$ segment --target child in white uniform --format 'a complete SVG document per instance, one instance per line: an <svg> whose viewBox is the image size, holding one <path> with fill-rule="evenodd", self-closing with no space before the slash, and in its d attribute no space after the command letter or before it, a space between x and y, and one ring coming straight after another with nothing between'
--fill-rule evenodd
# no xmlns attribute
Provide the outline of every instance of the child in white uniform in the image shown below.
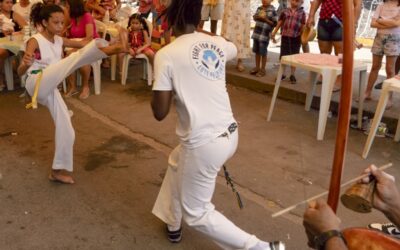
<svg viewBox="0 0 400 250"><path fill-rule="evenodd" d="M246 233L217 211L211 201L215 186L217 174L223 165L236 151L238 140L237 125L232 113L229 97L226 89L225 74L225 65L227 61L236 57L236 47L231 43L220 37L214 37L201 33L194 32L200 21L202 0L173 0L171 4L166 11L166 18L177 37L175 41L157 52L155 59L155 81L153 89L152 109L156 120L163 120L167 115L174 95L178 117L176 132L180 139L180 143L170 155L168 162L169 166L156 202L153 209L153 213L167 224L168 239L172 242L179 242L181 238L181 223L182 219L190 226L208 236L224 249L284 249L283 242L267 242L259 240L256 236Z"/></svg>
<svg viewBox="0 0 400 250"><path fill-rule="evenodd" d="M105 40L98 39L94 40L82 49L63 59L63 45L68 47L81 48L89 41L74 41L58 36L63 29L64 21L64 12L58 5L50 5L44 6L41 2L33 6L31 14L32 21L37 25L43 26L43 31L35 35L27 41L25 54L18 70L19 75L23 75L27 72L26 88L28 93L35 99L37 95L37 101L48 108L55 123L55 153L52 170L49 176L50 180L57 181L68 184L74 183L72 177L60 170L73 171L73 145L75 136L68 110L56 86L67 76L80 67L106 57L109 55L128 51L127 42L120 45L109 46ZM127 37L126 31L120 30L121 41L126 41ZM33 99L33 108L37 107Z"/></svg>

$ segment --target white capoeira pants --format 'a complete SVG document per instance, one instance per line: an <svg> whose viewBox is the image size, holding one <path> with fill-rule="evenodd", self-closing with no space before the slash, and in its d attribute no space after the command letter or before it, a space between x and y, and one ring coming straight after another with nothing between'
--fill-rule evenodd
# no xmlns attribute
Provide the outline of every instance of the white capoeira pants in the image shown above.
<svg viewBox="0 0 400 250"><path fill-rule="evenodd" d="M186 148L182 145L177 146L170 155L168 161L168 168L152 212L168 225L178 229L181 225L181 218L190 226L203 233L212 239L220 246L225 249L249 249L257 245L260 240L237 227L229 220L215 209L215 207L211 202L215 187L217 175L223 164L233 155L236 150L238 142L238 132L237 130L227 137L220 137L216 138L209 143L193 149Z"/></svg>
<svg viewBox="0 0 400 250"><path fill-rule="evenodd" d="M107 41L100 39L95 39L84 47L59 61L46 67L42 72L42 77L38 94L38 102L48 108L55 123L55 154L52 166L52 169L64 169L71 172L73 171L73 146L75 137L75 133L73 128L68 110L64 101L57 87L65 78L79 68L83 66L107 57L105 53L101 51L98 47L103 47L108 45ZM28 76L26 82L26 88L31 97L34 93L35 83L39 74L32 74L28 72Z"/></svg>

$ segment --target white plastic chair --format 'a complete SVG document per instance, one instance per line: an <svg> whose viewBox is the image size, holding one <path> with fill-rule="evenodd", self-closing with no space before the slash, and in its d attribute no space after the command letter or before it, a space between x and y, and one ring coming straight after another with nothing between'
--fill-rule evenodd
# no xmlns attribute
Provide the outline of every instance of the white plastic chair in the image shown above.
<svg viewBox="0 0 400 250"><path fill-rule="evenodd" d="M16 56L13 55L6 58L4 64L4 70L7 86L7 88L9 91L14 90L13 72L12 63Z"/></svg>
<svg viewBox="0 0 400 250"><path fill-rule="evenodd" d="M101 65L102 61L100 60L97 61L92 63L91 66L93 71L94 83L94 87L95 95L99 95L101 92ZM77 84L80 85L81 85L81 80L82 82L81 76L78 69L77 74Z"/></svg>
<svg viewBox="0 0 400 250"><path fill-rule="evenodd" d="M144 60L143 71L143 79L147 79L148 85L151 86L153 78L152 67L149 61L149 60L145 54L140 54L133 58L130 54L126 54L123 58L122 67L121 83L122 85L126 85L127 75L128 75L129 63L131 59L142 59ZM152 24L150 21L146 20L149 30L149 34L151 37L152 31Z"/></svg>
<svg viewBox="0 0 400 250"><path fill-rule="evenodd" d="M107 35L107 34L111 36L109 37L115 37L115 25L120 25L119 23L112 25L114 24L107 24L102 22L98 20L95 20L95 23L97 31L102 33L102 38L105 39ZM116 80L116 69L117 59L117 55L113 55L109 58L111 58L111 68L110 66L111 74L111 79L112 81Z"/></svg>
<svg viewBox="0 0 400 250"><path fill-rule="evenodd" d="M395 78L391 78L384 81L380 97L370 129L366 143L363 151L362 156L365 160L367 157L369 152L377 131L379 125L386 107L388 100L389 94L392 92L396 92L400 93L400 80ZM400 141L400 122L398 122L396 132L393 140L397 142Z"/></svg>
<svg viewBox="0 0 400 250"><path fill-rule="evenodd" d="M93 72L94 81L94 85L95 95L99 95L101 92L101 60L99 60L97 61L92 63L91 65ZM77 72L77 85L80 86L82 80L78 69ZM67 91L66 81L64 79L63 84L63 88L65 94ZM67 50L69 49L68 47Z"/></svg>

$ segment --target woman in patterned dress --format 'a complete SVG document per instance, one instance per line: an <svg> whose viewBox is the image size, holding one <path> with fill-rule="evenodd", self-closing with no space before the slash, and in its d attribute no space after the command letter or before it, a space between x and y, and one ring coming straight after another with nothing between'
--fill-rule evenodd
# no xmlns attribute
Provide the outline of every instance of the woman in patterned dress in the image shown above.
<svg viewBox="0 0 400 250"><path fill-rule="evenodd" d="M250 19L251 21L250 0L226 0L225 2L224 13L222 23L222 27L221 36L231 41L236 45L237 49L237 65L236 67L239 72L245 71L242 60L251 57L250 38Z"/></svg>

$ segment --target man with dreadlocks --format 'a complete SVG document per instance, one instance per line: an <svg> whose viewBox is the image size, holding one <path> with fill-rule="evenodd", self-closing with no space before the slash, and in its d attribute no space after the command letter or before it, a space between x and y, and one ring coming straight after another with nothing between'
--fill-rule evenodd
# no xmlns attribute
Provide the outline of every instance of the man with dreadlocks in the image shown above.
<svg viewBox="0 0 400 250"><path fill-rule="evenodd" d="M249 249L256 250L285 249L283 242L267 242L259 240L256 236L246 233L217 211L211 201L215 187L217 174L226 160L232 156L237 148L238 138L237 124L233 116L225 80L225 65L227 61L235 58L237 51L235 46L221 37L212 36L202 33L194 32L200 21L202 0L172 0L170 5L163 14L177 37L175 41L158 51L155 58L155 82L153 88L153 96L151 104L154 116L159 121L163 120L169 112L173 96L175 100L178 117L176 132L180 139L180 143L169 156L168 167L162 186L152 212L167 224L168 239L175 244L181 240L182 218L190 226L208 236L224 249Z"/></svg>

